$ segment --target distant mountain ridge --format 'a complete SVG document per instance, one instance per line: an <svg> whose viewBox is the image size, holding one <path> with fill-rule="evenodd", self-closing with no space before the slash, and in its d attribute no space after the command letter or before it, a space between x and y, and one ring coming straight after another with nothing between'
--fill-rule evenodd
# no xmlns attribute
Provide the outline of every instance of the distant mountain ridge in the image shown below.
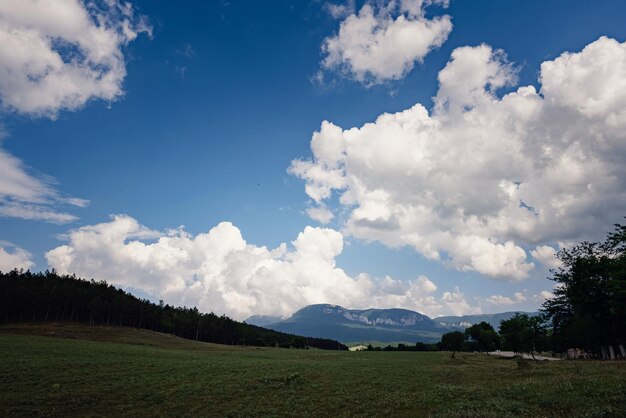
<svg viewBox="0 0 626 418"><path fill-rule="evenodd" d="M324 304L308 305L297 311L289 318L271 323L271 319L276 317L257 315L248 318L245 322L278 331L320 338L330 338L345 342L438 342L444 333L455 330L462 330L476 323L483 321L490 323L497 329L500 321L511 317L517 312L509 312L493 314L458 316L449 316L432 319L418 312L398 308L353 310L336 305Z"/></svg>

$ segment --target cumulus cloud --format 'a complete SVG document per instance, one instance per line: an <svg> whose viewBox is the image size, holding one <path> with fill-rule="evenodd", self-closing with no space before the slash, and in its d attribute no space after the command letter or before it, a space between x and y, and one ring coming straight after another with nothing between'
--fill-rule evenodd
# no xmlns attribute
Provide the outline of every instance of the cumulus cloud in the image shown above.
<svg viewBox="0 0 626 418"><path fill-rule="evenodd" d="M39 1L35 0L3 0L0 4L0 98L4 107L19 113L54 118L61 109L76 110L92 98L113 101L123 95L122 84L126 74L125 63L122 48L137 37L139 33L151 31L144 18L136 16L130 3L124 3L114 0L84 3L78 0Z"/></svg>
<svg viewBox="0 0 626 418"><path fill-rule="evenodd" d="M485 45L455 49L450 61L439 75L439 88L431 113L421 103L399 113L380 115L374 122L345 130L325 120L311 140L312 159L293 161L288 171L305 180L305 192L316 204L325 205L335 193L345 213L344 233L363 239L379 241L391 247L410 246L429 259L442 261L462 271L476 271L488 277L522 281L534 266L526 252L535 247L533 257L547 263L543 246L553 243L592 238L622 217L626 195L626 63L626 44L602 36L579 52L567 53L541 65L539 93L533 86L523 86L499 98L497 89L514 83L516 73L502 52Z"/></svg>
<svg viewBox="0 0 626 418"><path fill-rule="evenodd" d="M228 222L221 223L206 233L191 235L182 228L162 232L151 230L129 216L117 215L109 222L78 228L68 233L68 242L46 253L48 265L62 273L75 273L82 277L104 280L116 285L138 289L160 297L171 303L197 307L202 310L228 314L241 320L252 314L262 314L286 316L305 305L316 303L332 303L352 308L385 307L403 307L434 315L474 311L458 289L436 297L437 285L424 276L405 282L388 277L377 279L361 273L353 278L336 266L335 259L343 251L343 235L333 229L306 227L290 245L283 244L273 249L248 243L244 240L239 229Z"/></svg>
<svg viewBox="0 0 626 418"><path fill-rule="evenodd" d="M50 180L41 179L29 174L27 169L21 161L0 148L0 217L11 217L32 220L38 220L59 224L66 223L76 220L75 216L59 210L58 207L67 205L83 207L90 203L84 199L61 196L53 186Z"/></svg>
<svg viewBox="0 0 626 418"><path fill-rule="evenodd" d="M441 299L447 310L452 315L460 316L470 314L477 314L481 313L481 308L473 306L472 307L458 287L456 287L451 291L444 292Z"/></svg>
<svg viewBox="0 0 626 418"><path fill-rule="evenodd" d="M501 306L505 306L517 304L525 302L529 299L521 292L515 292L513 297L500 295L493 295L485 299L486 302L492 305Z"/></svg>
<svg viewBox="0 0 626 418"><path fill-rule="evenodd" d="M531 252L532 257L538 261L543 265L551 269L556 269L562 266L561 261L557 257L557 250L551 246L545 245L541 246L537 246L534 251L533 249Z"/></svg>
<svg viewBox="0 0 626 418"><path fill-rule="evenodd" d="M8 272L14 269L22 269L27 270L33 266L33 262L31 260L32 255L29 252L10 243L5 241L0 241L0 272Z"/></svg>
<svg viewBox="0 0 626 418"><path fill-rule="evenodd" d="M321 206L313 207L307 209L306 212L310 218L319 222L323 224L327 224L334 218L334 214L325 206Z"/></svg>
<svg viewBox="0 0 626 418"><path fill-rule="evenodd" d="M550 291L546 290L542 290L537 294L533 295L532 299L537 302L542 303L554 297L554 294Z"/></svg>
<svg viewBox="0 0 626 418"><path fill-rule="evenodd" d="M378 5L367 3L355 15L353 5L331 5L327 7L335 18L348 15L340 24L338 33L325 39L322 45L323 59L321 65L323 69L337 71L359 82L367 84L376 84L391 80L401 79L412 70L416 62L421 62L430 51L439 47L445 42L452 28L451 18L447 15L435 17L431 19L426 18L424 8L434 2L446 6L447 2L439 0L403 0L386 2Z"/></svg>
<svg viewBox="0 0 626 418"><path fill-rule="evenodd" d="M348 2L336 4L334 3L327 3L323 6L329 14L335 19L345 18L355 13L355 8L356 8L354 0L349 0Z"/></svg>

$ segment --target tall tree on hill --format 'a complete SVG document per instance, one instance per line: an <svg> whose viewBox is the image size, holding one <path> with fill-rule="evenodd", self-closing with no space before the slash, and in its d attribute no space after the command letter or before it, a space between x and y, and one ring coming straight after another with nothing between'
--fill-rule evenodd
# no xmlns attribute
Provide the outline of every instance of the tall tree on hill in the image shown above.
<svg viewBox="0 0 626 418"><path fill-rule="evenodd" d="M625 357L624 346L626 339L626 225L615 225L615 232L609 233L605 242L584 242L570 249L563 249L557 255L563 266L554 272L552 278L557 284L554 291L554 298L546 301L541 310L552 324L554 339L559 350L576 347L581 348L604 358L614 357L614 346L619 348L621 355Z"/></svg>

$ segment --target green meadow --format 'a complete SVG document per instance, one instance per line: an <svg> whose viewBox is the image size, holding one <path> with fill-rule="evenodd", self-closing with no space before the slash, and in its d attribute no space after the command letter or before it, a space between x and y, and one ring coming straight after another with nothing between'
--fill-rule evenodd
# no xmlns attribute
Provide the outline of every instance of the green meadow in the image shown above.
<svg viewBox="0 0 626 418"><path fill-rule="evenodd" d="M135 329L62 324L58 325L20 325L0 327L0 416L145 416L149 415L194 416L408 416L495 417L518 416L531 417L626 416L626 362L575 361L527 362L495 358L480 354L459 353L454 360L445 352L346 352L268 348L232 347L184 340L173 336Z"/></svg>

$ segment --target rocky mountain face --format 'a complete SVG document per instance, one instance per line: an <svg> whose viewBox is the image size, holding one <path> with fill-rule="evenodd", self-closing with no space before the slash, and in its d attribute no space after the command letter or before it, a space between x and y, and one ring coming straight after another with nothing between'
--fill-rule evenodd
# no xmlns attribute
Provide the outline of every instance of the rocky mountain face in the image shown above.
<svg viewBox="0 0 626 418"><path fill-rule="evenodd" d="M262 325L267 328L300 335L311 336L321 336L336 335L339 340L347 342L360 341L401 342L414 342L418 341L429 342L438 341L441 335L446 329L438 324L428 317L417 312L403 309L378 309L356 310L347 309L336 305L321 304L307 306L293 314L290 318L271 324Z"/></svg>

